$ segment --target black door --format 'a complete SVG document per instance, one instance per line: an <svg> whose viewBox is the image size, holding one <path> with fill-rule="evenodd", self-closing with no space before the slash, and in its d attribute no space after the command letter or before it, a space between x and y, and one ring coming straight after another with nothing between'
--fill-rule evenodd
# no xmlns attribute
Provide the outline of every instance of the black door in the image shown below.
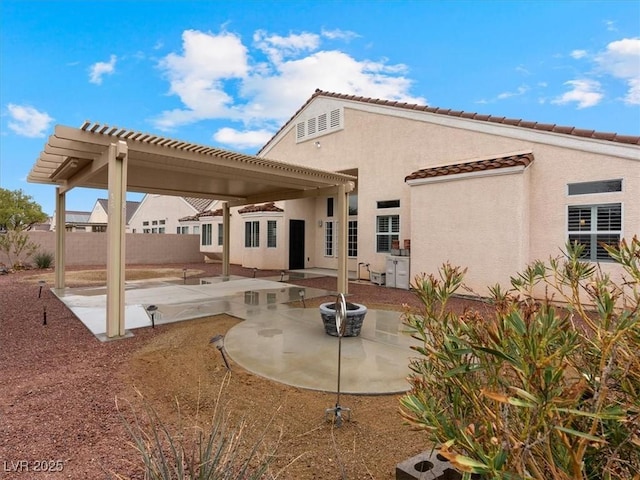
<svg viewBox="0 0 640 480"><path fill-rule="evenodd" d="M304 247L305 243L305 220L290 220L289 233L289 270L304 269L305 267L305 251Z"/></svg>

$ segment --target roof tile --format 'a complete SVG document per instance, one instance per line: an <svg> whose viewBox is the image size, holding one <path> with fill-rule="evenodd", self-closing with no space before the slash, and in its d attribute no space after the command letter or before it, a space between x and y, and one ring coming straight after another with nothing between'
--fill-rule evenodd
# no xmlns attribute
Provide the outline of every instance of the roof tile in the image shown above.
<svg viewBox="0 0 640 480"><path fill-rule="evenodd" d="M492 159L488 159L464 163L453 164L449 165L427 168L416 171L406 177L404 181L456 174L461 173L469 173L477 171L482 171L517 166L528 166L534 160L533 153L528 153Z"/></svg>
<svg viewBox="0 0 640 480"><path fill-rule="evenodd" d="M276 206L274 202L270 202L262 205L250 205L243 208L237 212L241 214L260 212L283 212L284 210Z"/></svg>
<svg viewBox="0 0 640 480"><path fill-rule="evenodd" d="M489 121L495 123L502 123L508 125L569 135L635 145L640 145L640 136L611 134L589 130L580 129L570 126L560 126L553 124L545 124L532 121L527 121L474 113L453 111L449 109L444 109L414 104L401 103L382 99L328 92L317 89L312 95L274 135L272 139L279 133L310 103L318 96L382 105L411 110L420 110L441 115L460 117L480 121ZM260 149L261 152L271 140Z"/></svg>

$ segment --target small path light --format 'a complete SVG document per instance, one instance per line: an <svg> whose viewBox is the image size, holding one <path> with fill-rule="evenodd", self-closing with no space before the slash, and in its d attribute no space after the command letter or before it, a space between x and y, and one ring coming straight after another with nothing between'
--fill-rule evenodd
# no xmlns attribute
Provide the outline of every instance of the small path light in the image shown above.
<svg viewBox="0 0 640 480"><path fill-rule="evenodd" d="M253 270L253 278L256 278L256 273L258 269L254 267Z"/></svg>
<svg viewBox="0 0 640 480"><path fill-rule="evenodd" d="M39 283L39 291L38 298L41 298L42 290L45 285L46 285L46 281L44 280L39 280L38 285Z"/></svg>
<svg viewBox="0 0 640 480"><path fill-rule="evenodd" d="M211 338L209 343L214 345L220 352L227 369L227 370L231 370L229 363L224 352L224 336L220 334Z"/></svg>
<svg viewBox="0 0 640 480"><path fill-rule="evenodd" d="M187 268L183 268L183 283L186 284L187 272Z"/></svg>
<svg viewBox="0 0 640 480"><path fill-rule="evenodd" d="M146 310L150 315L151 316L152 328L155 328L155 314L158 309L159 308L155 305L150 305L146 307Z"/></svg>
<svg viewBox="0 0 640 480"><path fill-rule="evenodd" d="M305 291L302 289L300 289L298 293L303 305L303 308L306 308L305 299Z"/></svg>
<svg viewBox="0 0 640 480"><path fill-rule="evenodd" d="M280 282L283 282L284 280L285 271L283 270L281 271Z"/></svg>
<svg viewBox="0 0 640 480"><path fill-rule="evenodd" d="M336 328L338 335L338 366L337 389L337 398L335 407L326 409L325 412L325 416L328 420L330 415L331 417L337 427L342 426L343 416L345 413L347 420L350 420L350 415L351 411L349 408L340 406L340 390L341 368L341 340L346 328L347 314L347 310L346 301L344 296L341 292L336 300L335 307L335 314Z"/></svg>
<svg viewBox="0 0 640 480"><path fill-rule="evenodd" d="M47 317L46 306L47 305L43 306L43 325L47 325Z"/></svg>

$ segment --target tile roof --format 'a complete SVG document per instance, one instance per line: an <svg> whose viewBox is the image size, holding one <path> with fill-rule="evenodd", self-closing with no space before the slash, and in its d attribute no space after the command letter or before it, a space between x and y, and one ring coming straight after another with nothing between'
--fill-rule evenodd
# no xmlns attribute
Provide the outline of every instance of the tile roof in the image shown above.
<svg viewBox="0 0 640 480"><path fill-rule="evenodd" d="M367 103L417 111L422 111L435 114L486 122L496 123L530 129L594 139L605 140L620 143L640 145L640 136L620 135L615 133L576 128L571 126L561 126L554 124L546 124L533 121L529 121L461 111L395 101L329 92L316 89L314 93L274 135L260 150L258 154L309 104L316 98L320 96L363 103Z"/></svg>
<svg viewBox="0 0 640 480"><path fill-rule="evenodd" d="M180 221L198 221L202 217L219 217L223 215L223 209L217 209L215 210L209 210L200 212L195 215L183 217L177 220Z"/></svg>
<svg viewBox="0 0 640 480"><path fill-rule="evenodd" d="M199 212L201 212L213 201L210 199L202 198L188 197L181 197Z"/></svg>
<svg viewBox="0 0 640 480"><path fill-rule="evenodd" d="M249 205L239 210L238 213L243 214L247 213L262 212L283 212L284 210L276 206L274 202L270 202L262 205Z"/></svg>
<svg viewBox="0 0 640 480"><path fill-rule="evenodd" d="M516 166L522 166L527 167L534 159L532 152L526 154L522 154L490 159L448 165L422 169L416 171L405 177L405 181L435 177L455 174L476 172Z"/></svg>

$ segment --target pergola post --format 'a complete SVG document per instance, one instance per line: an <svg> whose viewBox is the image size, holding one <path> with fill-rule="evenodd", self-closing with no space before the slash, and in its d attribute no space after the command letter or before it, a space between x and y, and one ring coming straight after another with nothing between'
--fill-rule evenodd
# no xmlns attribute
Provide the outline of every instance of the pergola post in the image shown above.
<svg viewBox="0 0 640 480"><path fill-rule="evenodd" d="M107 306L107 337L111 338L125 335L124 297L125 291L125 229L126 211L127 160L128 148L126 142L118 140L118 143L111 143L108 148L108 222L107 227L108 243L107 266L107 292L106 296Z"/></svg>
<svg viewBox="0 0 640 480"><path fill-rule="evenodd" d="M338 185L337 205L338 215L338 270L337 289L338 293L348 294L348 279L347 256L348 228L348 190L345 184Z"/></svg>
<svg viewBox="0 0 640 480"><path fill-rule="evenodd" d="M222 276L227 278L230 274L230 210L228 202L224 202L222 206L223 214L223 247L222 270Z"/></svg>
<svg viewBox="0 0 640 480"><path fill-rule="evenodd" d="M55 289L65 289L65 269L66 265L65 252L66 224L65 226L66 206L66 194L61 191L60 187L56 187L56 191L55 240Z"/></svg>

